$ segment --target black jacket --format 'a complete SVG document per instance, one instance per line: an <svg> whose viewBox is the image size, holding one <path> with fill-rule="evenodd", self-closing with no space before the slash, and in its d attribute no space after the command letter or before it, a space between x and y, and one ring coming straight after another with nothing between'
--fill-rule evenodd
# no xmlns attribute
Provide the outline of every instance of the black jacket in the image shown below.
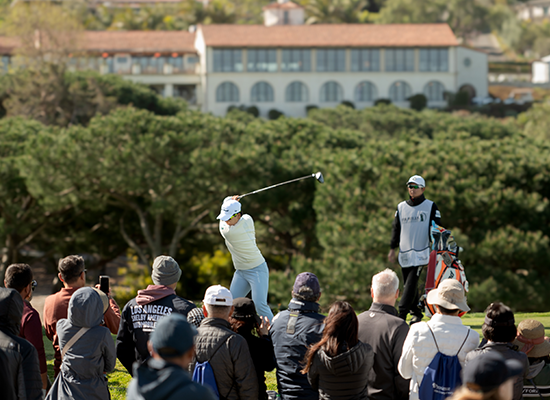
<svg viewBox="0 0 550 400"><path fill-rule="evenodd" d="M236 400L258 400L258 383L254 366L246 340L231 330L229 322L219 318L205 318L198 329L198 334L195 338L195 359L190 365L190 371L193 371L196 362L202 363L208 360L212 368L221 399Z"/></svg>
<svg viewBox="0 0 550 400"><path fill-rule="evenodd" d="M132 364L135 362L142 363L150 357L147 347L147 342L151 334L158 319L173 312L176 312L186 316L191 309L196 308L193 303L174 294L172 294L142 306L138 305L135 298L129 301L125 306L121 315L120 325L116 341L116 356L131 375L133 372Z"/></svg>
<svg viewBox="0 0 550 400"><path fill-rule="evenodd" d="M320 399L338 399L343 400L368 399L367 378L373 366L374 358L373 351L370 345L359 341L354 347L334 357L330 357L322 348L316 353L308 374L308 379L313 389L318 390Z"/></svg>
<svg viewBox="0 0 550 400"><path fill-rule="evenodd" d="M281 312L274 317L270 331L270 335L273 342L277 367L277 379L279 392L284 399L292 399L311 400L318 399L318 392L312 389L305 375L300 372L304 367L303 362L308 346L318 342L321 338L324 327L324 316L318 313L319 309L318 303L301 301L296 299L292 299L287 310ZM289 327L289 319L292 325L295 321L293 334L291 326ZM291 313L297 316L291 318Z"/></svg>
<svg viewBox="0 0 550 400"><path fill-rule="evenodd" d="M191 400L218 400L210 389L197 383L192 381L188 372L179 366L159 359L149 358L146 362L141 365L135 364L134 377L130 383L127 393L127 400L178 400L182 399Z"/></svg>
<svg viewBox="0 0 550 400"><path fill-rule="evenodd" d="M236 332L244 337L247 342L257 375L259 391L259 400L267 399L265 379L265 373L273 370L276 366L274 354L273 344L269 336L262 336L261 338L253 335L251 331L246 332Z"/></svg>
<svg viewBox="0 0 550 400"><path fill-rule="evenodd" d="M515 378L514 387L513 400L521 400L523 396L523 380L532 378L529 374L529 364L527 354L517 351L517 346L511 343L502 343L488 342L483 346L468 353L466 356L465 364L466 364L473 359L482 354L495 351L500 353L505 359L515 359L521 362L524 366L523 374L519 377Z"/></svg>
<svg viewBox="0 0 550 400"><path fill-rule="evenodd" d="M401 225L399 215L397 210L392 225L392 231L390 245L390 249L395 249L399 247L401 229ZM437 225L441 225L441 220L437 205L436 205L434 201L430 214L430 219L429 224L430 228L433 220ZM407 200L407 204L412 207L418 206L426 200L423 194L419 197L414 199L409 198L409 200Z"/></svg>
<svg viewBox="0 0 550 400"><path fill-rule="evenodd" d="M35 400L42 399L42 387L37 350L31 343L24 339L19 337L20 327L23 310L23 300L18 292L13 289L0 288L0 386L3 400L25 398L29 400Z"/></svg>
<svg viewBox="0 0 550 400"><path fill-rule="evenodd" d="M359 340L372 346L374 353L374 366L368 378L368 384L369 398L373 400L408 400L410 379L403 379L396 368L402 353L403 344L409 331L409 327L404 320L398 317L396 309L392 306L374 302L369 309L358 316L359 324Z"/></svg>

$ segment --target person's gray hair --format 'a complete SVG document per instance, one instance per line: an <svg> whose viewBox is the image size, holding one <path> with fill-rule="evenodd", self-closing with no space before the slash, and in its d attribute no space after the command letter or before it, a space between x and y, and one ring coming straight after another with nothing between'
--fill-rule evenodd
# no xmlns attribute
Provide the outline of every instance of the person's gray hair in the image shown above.
<svg viewBox="0 0 550 400"><path fill-rule="evenodd" d="M227 319L229 317L231 310L231 306L224 306L205 304L206 309L208 314L208 317L217 318Z"/></svg>
<svg viewBox="0 0 550 400"><path fill-rule="evenodd" d="M399 279L396 273L392 270L387 268L383 271L373 276L372 281L372 285L373 293L374 297L383 298L388 298L394 296L399 287Z"/></svg>
<svg viewBox="0 0 550 400"><path fill-rule="evenodd" d="M319 295L314 292L314 290L307 286L301 286L298 293L292 291L292 295L295 299L303 301L313 302L317 302L319 298Z"/></svg>

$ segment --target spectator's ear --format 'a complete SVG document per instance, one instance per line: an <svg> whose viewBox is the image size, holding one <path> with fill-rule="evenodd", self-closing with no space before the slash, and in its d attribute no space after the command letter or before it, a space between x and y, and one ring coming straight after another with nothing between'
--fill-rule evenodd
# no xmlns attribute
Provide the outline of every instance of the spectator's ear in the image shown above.
<svg viewBox="0 0 550 400"><path fill-rule="evenodd" d="M400 293L398 288L396 291L395 297L396 301L399 296Z"/></svg>
<svg viewBox="0 0 550 400"><path fill-rule="evenodd" d="M202 310L203 308L203 313L206 319L207 316L208 318L208 313L206 308L204 304L203 303Z"/></svg>
<svg viewBox="0 0 550 400"><path fill-rule="evenodd" d="M372 286L370 289L371 298L374 298L374 294Z"/></svg>
<svg viewBox="0 0 550 400"><path fill-rule="evenodd" d="M148 339L147 346L148 350L150 355L153 356L154 352L153 345L152 347L152 342L149 340Z"/></svg>
<svg viewBox="0 0 550 400"><path fill-rule="evenodd" d="M62 277L61 273L58 273L58 277L61 282L65 282Z"/></svg>

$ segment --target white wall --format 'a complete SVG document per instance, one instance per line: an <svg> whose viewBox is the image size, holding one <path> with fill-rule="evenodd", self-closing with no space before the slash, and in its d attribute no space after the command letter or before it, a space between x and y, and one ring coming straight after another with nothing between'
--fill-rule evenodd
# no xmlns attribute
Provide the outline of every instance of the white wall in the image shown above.
<svg viewBox="0 0 550 400"><path fill-rule="evenodd" d="M456 91L462 86L468 84L474 87L476 91L476 96L483 97L488 96L488 59L486 54L481 52L462 47L456 47L456 70L457 72ZM469 59L469 65L467 65L468 61Z"/></svg>
<svg viewBox="0 0 550 400"><path fill-rule="evenodd" d="M281 9L268 9L264 10L264 26L283 25L284 23L284 12L287 11L289 20L287 25L302 25L304 22L305 14L303 8L298 8L294 9L289 9L285 10Z"/></svg>
<svg viewBox="0 0 550 400"><path fill-rule="evenodd" d="M550 71L549 64L550 63L546 62L537 61L532 63L532 83L548 83L550 79Z"/></svg>

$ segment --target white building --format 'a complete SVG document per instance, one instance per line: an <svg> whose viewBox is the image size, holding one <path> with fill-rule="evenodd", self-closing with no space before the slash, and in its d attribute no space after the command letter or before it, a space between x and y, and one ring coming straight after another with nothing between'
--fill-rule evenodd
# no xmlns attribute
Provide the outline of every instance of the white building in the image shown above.
<svg viewBox="0 0 550 400"><path fill-rule="evenodd" d="M550 56L545 56L540 61L536 61L532 63L532 83L550 83Z"/></svg>
<svg viewBox="0 0 550 400"><path fill-rule="evenodd" d="M517 16L522 20L539 21L545 19L550 18L550 0L532 0L527 2L517 4L515 8Z"/></svg>

